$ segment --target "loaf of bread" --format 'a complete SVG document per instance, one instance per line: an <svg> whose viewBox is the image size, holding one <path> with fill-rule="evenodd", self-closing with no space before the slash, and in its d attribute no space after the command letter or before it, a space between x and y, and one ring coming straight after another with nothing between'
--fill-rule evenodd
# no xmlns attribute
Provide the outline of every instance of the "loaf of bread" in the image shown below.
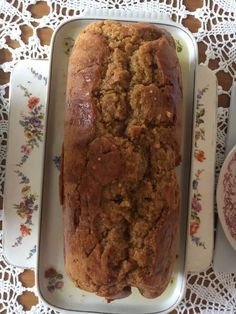
<svg viewBox="0 0 236 314"><path fill-rule="evenodd" d="M138 288L141 294L148 298L157 297L164 291L170 280L176 256L176 242L179 225L179 214L180 192L175 169L181 161L179 136L182 94L181 73L173 38L166 30L144 23L125 24L113 21L101 21L89 25L78 35L69 60L64 136L60 180L60 196L63 209L65 266L66 271L77 287L104 297L109 300L130 295L132 286Z"/></svg>

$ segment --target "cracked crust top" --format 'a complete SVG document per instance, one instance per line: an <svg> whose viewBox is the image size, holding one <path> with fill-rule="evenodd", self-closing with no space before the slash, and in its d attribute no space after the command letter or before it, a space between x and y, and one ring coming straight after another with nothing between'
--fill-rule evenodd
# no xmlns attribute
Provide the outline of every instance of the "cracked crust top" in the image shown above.
<svg viewBox="0 0 236 314"><path fill-rule="evenodd" d="M168 32L155 26L147 24L124 24L112 21L104 21L91 24L81 33L75 43L69 63L64 140L60 180L61 202L63 207L65 252L65 268L77 287L111 299L129 295L131 286L137 287L145 297L154 298L161 294L169 282L175 259L178 225L180 192L176 177L176 167L180 162L180 150L179 135L182 92L180 66L176 54L174 41Z"/></svg>

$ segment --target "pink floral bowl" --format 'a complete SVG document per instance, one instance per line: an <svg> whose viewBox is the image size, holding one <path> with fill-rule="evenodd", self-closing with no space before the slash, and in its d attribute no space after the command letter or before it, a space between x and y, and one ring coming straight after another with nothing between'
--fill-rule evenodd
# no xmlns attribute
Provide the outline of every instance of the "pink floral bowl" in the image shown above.
<svg viewBox="0 0 236 314"><path fill-rule="evenodd" d="M225 160L221 169L217 187L216 196L218 215L224 231L227 238L231 245L236 251L236 146L234 146L227 156Z"/></svg>

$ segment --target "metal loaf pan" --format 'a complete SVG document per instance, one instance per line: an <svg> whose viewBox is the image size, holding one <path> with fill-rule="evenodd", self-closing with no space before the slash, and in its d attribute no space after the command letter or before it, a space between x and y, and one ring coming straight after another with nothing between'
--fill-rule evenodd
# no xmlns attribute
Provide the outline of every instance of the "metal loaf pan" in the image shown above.
<svg viewBox="0 0 236 314"><path fill-rule="evenodd" d="M117 10L87 11L78 18L68 21L59 27L53 38L50 66L50 73L48 95L47 124L45 147L45 156L42 195L42 205L40 222L39 249L37 267L37 285L40 296L49 305L66 312L101 313L130 313L136 314L169 312L179 303L184 294L186 281L185 276L187 234L191 164L192 138L194 107L195 72L197 63L197 49L192 35L182 27L170 21L163 15L135 12L128 13ZM109 304L102 298L74 287L74 285L64 272L63 235L62 212L59 201L58 180L59 172L55 164L59 159L63 137L64 112L68 57L70 46L81 30L89 23L103 19L112 19L127 22L146 22L153 23L168 30L176 40L183 77L183 93L184 97L182 115L182 163L178 170L178 175L181 188L181 204L180 237L178 253L171 282L163 294L155 299L145 299L136 288L132 289L132 295L124 299L114 301Z"/></svg>

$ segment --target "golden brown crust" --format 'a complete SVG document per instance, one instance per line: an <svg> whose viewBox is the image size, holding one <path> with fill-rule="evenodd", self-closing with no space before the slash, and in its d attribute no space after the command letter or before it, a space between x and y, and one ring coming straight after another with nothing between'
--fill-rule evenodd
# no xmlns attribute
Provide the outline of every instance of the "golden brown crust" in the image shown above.
<svg viewBox="0 0 236 314"><path fill-rule="evenodd" d="M179 190L175 169L180 161L179 143L176 135L179 122L179 110L182 99L181 74L173 40L169 33L152 25L144 24L122 24L118 22L104 21L89 25L80 35L76 41L69 63L63 158L60 180L61 199L64 217L65 261L66 270L77 286L85 290L93 292L108 299L122 297L130 293L130 286L137 287L144 296L152 298L161 294L169 282L175 258L179 210Z"/></svg>

